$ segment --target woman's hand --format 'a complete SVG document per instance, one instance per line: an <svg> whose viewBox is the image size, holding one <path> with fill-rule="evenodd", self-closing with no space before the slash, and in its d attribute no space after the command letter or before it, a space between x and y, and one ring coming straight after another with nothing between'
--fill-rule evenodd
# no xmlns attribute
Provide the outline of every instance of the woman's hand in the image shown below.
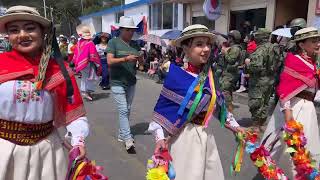
<svg viewBox="0 0 320 180"><path fill-rule="evenodd" d="M285 109L284 111L285 121L288 121L293 119L292 110L289 109Z"/></svg>
<svg viewBox="0 0 320 180"><path fill-rule="evenodd" d="M161 139L163 140L158 140L156 143L155 149L154 152L156 154L161 152L161 149L168 149L168 144L166 139Z"/></svg>
<svg viewBox="0 0 320 180"><path fill-rule="evenodd" d="M86 151L85 146L77 146L75 147L79 148L80 154L77 158L77 160L85 158L86 154Z"/></svg>

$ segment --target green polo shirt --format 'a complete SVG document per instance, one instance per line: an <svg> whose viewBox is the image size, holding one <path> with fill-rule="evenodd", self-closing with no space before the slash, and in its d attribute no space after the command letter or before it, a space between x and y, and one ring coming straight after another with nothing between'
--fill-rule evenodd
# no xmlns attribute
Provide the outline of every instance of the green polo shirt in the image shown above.
<svg viewBox="0 0 320 180"><path fill-rule="evenodd" d="M131 86L136 84L136 63L134 62L122 62L124 63L119 63L111 65L110 68L110 72L111 86L119 86L126 87ZM119 38L113 38L108 42L107 53L115 54L114 55L115 58L121 58L130 55L139 55L140 48L136 42L132 41L128 44Z"/></svg>

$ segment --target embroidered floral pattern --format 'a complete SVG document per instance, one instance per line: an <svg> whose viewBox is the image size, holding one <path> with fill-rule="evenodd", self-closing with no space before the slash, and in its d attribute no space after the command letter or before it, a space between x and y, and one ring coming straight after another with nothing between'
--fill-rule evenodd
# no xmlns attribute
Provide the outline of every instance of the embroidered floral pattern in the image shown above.
<svg viewBox="0 0 320 180"><path fill-rule="evenodd" d="M35 84L31 82L27 81L16 81L15 84L15 97L17 102L20 103L26 103L30 101L40 101L41 99L41 95L40 91L36 91L35 88Z"/></svg>

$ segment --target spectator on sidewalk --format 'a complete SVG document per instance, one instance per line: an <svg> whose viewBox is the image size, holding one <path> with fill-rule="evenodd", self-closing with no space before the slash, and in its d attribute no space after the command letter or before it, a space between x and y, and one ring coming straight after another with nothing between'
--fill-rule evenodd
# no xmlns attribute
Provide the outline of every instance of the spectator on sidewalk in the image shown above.
<svg viewBox="0 0 320 180"><path fill-rule="evenodd" d="M136 78L136 65L137 61L142 61L143 57L139 54L140 48L136 42L131 40L137 27L135 25L132 17L122 16L120 18L120 22L118 26L120 27L120 36L116 38L111 39L108 44L107 53L108 64L110 65L111 89L114 98L119 112L119 130L118 141L124 142L126 148L128 152L134 152L134 141L133 137L131 133L129 121L130 115L131 106L134 96L135 92Z"/></svg>
<svg viewBox="0 0 320 180"><path fill-rule="evenodd" d="M106 56L107 44L109 40L109 35L106 33L102 32L102 33L98 35L95 39L96 48L99 55L102 68L102 74L101 83L100 81L99 85L103 90L107 90L110 89L109 80L109 76L107 58Z"/></svg>
<svg viewBox="0 0 320 180"><path fill-rule="evenodd" d="M158 79L157 83L159 84L163 84L163 82L166 76L169 71L170 64L171 64L170 58L167 54L164 58L164 60L162 64L160 66L157 71Z"/></svg>

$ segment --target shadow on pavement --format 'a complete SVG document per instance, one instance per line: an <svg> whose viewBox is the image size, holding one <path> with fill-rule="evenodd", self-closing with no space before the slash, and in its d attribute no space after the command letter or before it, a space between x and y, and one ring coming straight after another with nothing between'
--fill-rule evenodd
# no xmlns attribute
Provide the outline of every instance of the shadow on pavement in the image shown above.
<svg viewBox="0 0 320 180"><path fill-rule="evenodd" d="M149 124L150 123L144 122L140 123L138 123L132 126L131 127L131 131L133 135L133 136L138 135L149 135L152 133L147 132Z"/></svg>
<svg viewBox="0 0 320 180"><path fill-rule="evenodd" d="M94 100L98 100L106 98L109 98L110 97L110 93L97 93L92 95L94 95Z"/></svg>
<svg viewBox="0 0 320 180"><path fill-rule="evenodd" d="M244 127L248 127L252 126L252 122L250 118L241 118L243 119L236 121L238 122L240 126Z"/></svg>

